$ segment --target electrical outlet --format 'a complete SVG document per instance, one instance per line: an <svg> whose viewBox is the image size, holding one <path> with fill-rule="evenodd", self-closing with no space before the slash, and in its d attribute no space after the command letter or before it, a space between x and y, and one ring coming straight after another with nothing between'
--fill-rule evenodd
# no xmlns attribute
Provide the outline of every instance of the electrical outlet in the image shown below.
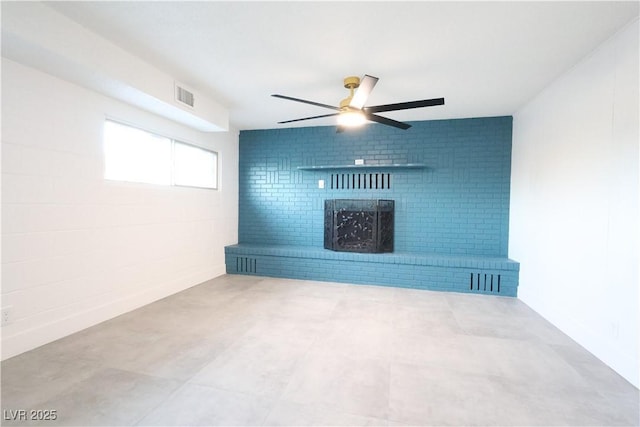
<svg viewBox="0 0 640 427"><path fill-rule="evenodd" d="M1 309L1 325L4 326L8 324L12 321L11 314L11 310L12 306L6 306Z"/></svg>
<svg viewBox="0 0 640 427"><path fill-rule="evenodd" d="M612 338L617 340L618 338L619 340L620 330L620 325L618 321L612 321L610 325L610 329Z"/></svg>

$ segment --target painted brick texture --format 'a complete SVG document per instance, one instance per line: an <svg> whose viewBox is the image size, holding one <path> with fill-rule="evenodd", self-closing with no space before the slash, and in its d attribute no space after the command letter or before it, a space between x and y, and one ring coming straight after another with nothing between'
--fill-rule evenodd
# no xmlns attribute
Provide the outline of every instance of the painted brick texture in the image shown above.
<svg viewBox="0 0 640 427"><path fill-rule="evenodd" d="M369 254L334 252L319 248L305 247L240 244L225 247L227 273L318 280L410 288L510 296L517 296L519 263L504 258L484 257L471 257L452 255L380 254Z"/></svg>
<svg viewBox="0 0 640 427"><path fill-rule="evenodd" d="M425 253L507 257L512 117L412 122L413 127L404 131L373 124L338 134L333 127L320 127L246 131L240 132L239 243L323 247L323 204L325 199L340 198L378 198L395 200L395 251L403 253ZM330 188L331 175L352 172L347 170L299 171L297 166L339 165L353 164L356 159L364 159L366 164L423 163L425 169L393 169L383 171L391 174L391 189L334 189ZM318 189L318 180L325 180L325 189ZM361 173L373 171L358 169Z"/></svg>

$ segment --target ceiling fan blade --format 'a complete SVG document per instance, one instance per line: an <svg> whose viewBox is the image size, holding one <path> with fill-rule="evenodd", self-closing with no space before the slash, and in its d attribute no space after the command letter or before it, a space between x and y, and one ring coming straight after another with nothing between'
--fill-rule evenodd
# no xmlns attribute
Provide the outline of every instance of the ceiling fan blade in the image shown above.
<svg viewBox="0 0 640 427"><path fill-rule="evenodd" d="M302 118L278 122L278 124L292 123L293 122L308 120L327 117L334 116L335 116L341 113L332 113L330 114L321 115L315 116Z"/></svg>
<svg viewBox="0 0 640 427"><path fill-rule="evenodd" d="M374 106L365 107L364 110L367 113L376 113L381 112L403 110L417 108L427 107L431 106L444 105L444 98L437 98L435 99L431 99L406 102Z"/></svg>
<svg viewBox="0 0 640 427"><path fill-rule="evenodd" d="M277 94L272 94L273 97L299 102L308 104L318 106L335 110L340 110L340 108L338 107L333 106L316 102L301 99Z"/></svg>
<svg viewBox="0 0 640 427"><path fill-rule="evenodd" d="M366 112L365 115L368 120L376 122L385 125L391 126L405 130L411 127L409 124L397 121L391 119Z"/></svg>
<svg viewBox="0 0 640 427"><path fill-rule="evenodd" d="M371 92L375 86L379 79L376 77L366 75L361 79L360 84L353 97L349 104L349 106L353 108L362 109Z"/></svg>

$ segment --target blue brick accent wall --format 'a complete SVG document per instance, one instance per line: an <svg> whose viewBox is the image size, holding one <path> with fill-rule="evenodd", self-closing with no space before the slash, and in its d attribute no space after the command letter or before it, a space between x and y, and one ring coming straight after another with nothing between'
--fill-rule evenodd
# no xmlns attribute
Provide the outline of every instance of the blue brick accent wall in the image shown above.
<svg viewBox="0 0 640 427"><path fill-rule="evenodd" d="M511 153L512 117L501 117L412 122L413 127L406 131L375 124L337 134L334 127L319 127L240 131L239 243L323 247L323 204L325 199L344 198L395 199L395 251L401 253L439 254L502 257L507 256ZM330 189L331 175L355 171L300 171L297 166L339 165L353 164L356 159L364 159L367 164L424 163L425 169L388 169L383 172L391 174L391 188L378 190L360 189ZM325 189L318 189L318 180L325 180Z"/></svg>

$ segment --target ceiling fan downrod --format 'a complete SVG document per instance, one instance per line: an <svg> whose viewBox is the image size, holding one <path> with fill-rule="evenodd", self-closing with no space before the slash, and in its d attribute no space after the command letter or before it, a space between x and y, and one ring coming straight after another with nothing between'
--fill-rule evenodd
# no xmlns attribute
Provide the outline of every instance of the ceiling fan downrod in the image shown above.
<svg viewBox="0 0 640 427"><path fill-rule="evenodd" d="M360 85L360 78L356 76L350 76L343 79L345 89L346 88L349 89L350 93L348 97L344 99L340 102L340 108L343 112L349 110L349 107L355 93L355 89L357 89Z"/></svg>

